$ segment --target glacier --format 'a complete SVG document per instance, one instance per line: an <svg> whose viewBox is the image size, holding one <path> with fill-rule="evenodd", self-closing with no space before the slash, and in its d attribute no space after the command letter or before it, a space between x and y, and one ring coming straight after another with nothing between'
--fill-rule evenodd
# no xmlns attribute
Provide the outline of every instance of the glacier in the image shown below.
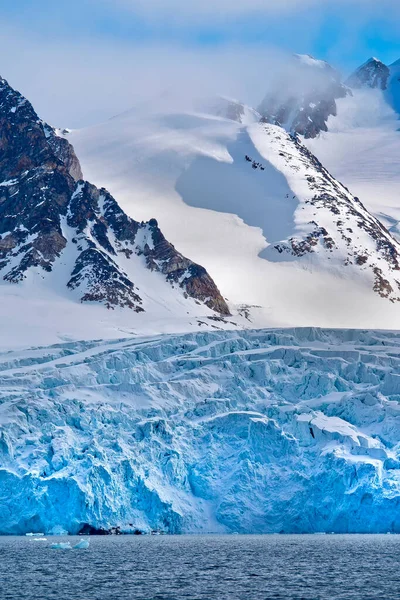
<svg viewBox="0 0 400 600"><path fill-rule="evenodd" d="M61 343L45 347L0 352L0 534L20 534L37 531L52 534L62 531L72 534L98 531L187 533L218 532L235 533L400 532L400 332L296 328L240 331L221 331Z"/></svg>

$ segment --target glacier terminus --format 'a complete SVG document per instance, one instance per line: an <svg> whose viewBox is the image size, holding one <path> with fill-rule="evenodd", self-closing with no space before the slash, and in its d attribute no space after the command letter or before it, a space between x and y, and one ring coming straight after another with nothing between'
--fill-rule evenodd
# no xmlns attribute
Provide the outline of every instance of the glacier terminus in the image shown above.
<svg viewBox="0 0 400 600"><path fill-rule="evenodd" d="M124 532L200 533L211 532L265 533L400 532L400 450L398 436L400 417L400 333L301 328L248 331L223 331L64 343L27 350L3 351L0 356L0 534L23 534L33 531L57 534Z"/></svg>

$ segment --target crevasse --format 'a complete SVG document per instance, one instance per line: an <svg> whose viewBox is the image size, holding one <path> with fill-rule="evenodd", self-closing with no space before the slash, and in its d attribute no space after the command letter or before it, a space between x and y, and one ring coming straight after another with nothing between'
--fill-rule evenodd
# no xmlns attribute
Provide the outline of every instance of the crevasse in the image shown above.
<svg viewBox="0 0 400 600"><path fill-rule="evenodd" d="M400 333L322 329L300 329L220 332L102 341L65 343L54 346L0 354L0 534L21 534L34 530L50 533L64 530L74 534L90 527L101 530L187 532L400 532L400 471L399 448L400 426Z"/></svg>

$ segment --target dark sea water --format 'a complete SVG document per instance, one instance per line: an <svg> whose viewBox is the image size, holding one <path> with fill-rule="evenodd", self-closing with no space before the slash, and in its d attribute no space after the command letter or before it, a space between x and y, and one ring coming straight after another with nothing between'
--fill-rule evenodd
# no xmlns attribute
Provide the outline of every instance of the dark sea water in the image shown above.
<svg viewBox="0 0 400 600"><path fill-rule="evenodd" d="M48 600L52 599L93 600L171 600L184 599L219 600L286 599L323 600L400 599L400 536L343 536L339 535L312 536L129 536L91 537L89 550L53 550L49 544L60 539L48 538L47 542L35 542L26 537L0 537L0 600ZM80 538L67 538L74 544Z"/></svg>

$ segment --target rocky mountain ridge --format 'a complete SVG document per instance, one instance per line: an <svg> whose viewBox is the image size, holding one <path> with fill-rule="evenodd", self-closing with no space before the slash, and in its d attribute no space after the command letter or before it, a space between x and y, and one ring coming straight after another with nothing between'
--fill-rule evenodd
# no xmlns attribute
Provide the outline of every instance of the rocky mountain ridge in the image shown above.
<svg viewBox="0 0 400 600"><path fill-rule="evenodd" d="M59 132L40 120L30 103L1 77L0 85L0 276L5 282L18 283L28 278L44 278L56 271L67 288L74 291L81 302L99 302L110 308L127 307L137 312L145 311L141 290L135 283L136 276L144 269L158 273L164 278L166 286L172 285L183 298L204 305L219 315L229 315L229 309L213 281L204 268L181 255L164 237L155 219L146 222L136 222L125 214L111 195L104 189L100 190L83 180L79 162L71 145Z"/></svg>
<svg viewBox="0 0 400 600"><path fill-rule="evenodd" d="M289 181L293 181L292 189L301 201L302 222L298 226L296 234L287 240L268 248L265 252L265 256L274 260L274 253L278 252L282 260L315 260L326 267L328 263L341 269L351 269L356 277L364 273L367 278L371 278L374 291L381 296L395 302L400 301L400 245L380 222L368 212L359 199L351 194L349 190L334 178L321 163L304 145L297 136L292 136L275 126L263 124L257 135L268 136L270 148L269 160Z"/></svg>
<svg viewBox="0 0 400 600"><path fill-rule="evenodd" d="M282 126L289 132L299 134L307 138L314 138L322 131L327 131L327 121L330 116L336 115L337 109L336 100L342 98L351 93L348 87L342 83L340 74L326 62L315 59L307 55L294 55L289 69L285 70L276 88L269 92L261 103L257 110L262 116L264 122Z"/></svg>

